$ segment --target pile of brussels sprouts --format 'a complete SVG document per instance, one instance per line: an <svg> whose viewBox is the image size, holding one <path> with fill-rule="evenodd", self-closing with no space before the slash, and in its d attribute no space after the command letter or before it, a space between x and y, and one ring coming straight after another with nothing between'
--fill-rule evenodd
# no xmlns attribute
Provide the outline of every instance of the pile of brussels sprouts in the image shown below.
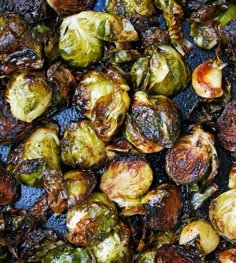
<svg viewBox="0 0 236 263"><path fill-rule="evenodd" d="M0 262L93 263L222 262L236 262L236 103L235 97L236 25L236 2L223 0L219 1L131 0L109 0L103 1L79 0L1 0L0 8L0 149L8 148L5 160L0 165ZM195 51L201 49L209 50L203 62L192 66L187 65ZM28 189L29 200L35 193L40 193L35 204L22 207L17 205L27 191L22 189ZM222 183L220 170L224 165L220 156L226 154L231 170L223 176L228 180ZM59 224L49 228L48 222L53 214ZM193 108L185 110L180 102L181 98ZM207 214L200 216L203 206L207 207ZM183 22L189 30L189 36L183 29ZM190 103L193 96L197 103Z"/></svg>

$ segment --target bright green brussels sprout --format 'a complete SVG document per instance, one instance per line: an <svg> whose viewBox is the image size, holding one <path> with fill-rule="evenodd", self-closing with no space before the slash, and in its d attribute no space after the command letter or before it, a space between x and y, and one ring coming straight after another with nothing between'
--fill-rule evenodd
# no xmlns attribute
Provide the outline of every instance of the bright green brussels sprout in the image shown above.
<svg viewBox="0 0 236 263"><path fill-rule="evenodd" d="M105 141L110 141L118 131L125 117L126 111L129 109L130 99L127 92L129 88L124 79L116 72L112 70L108 70L106 74L96 70L94 70L87 73L76 89L74 97L74 105L79 108L82 113L92 121L93 127L98 137Z"/></svg>
<svg viewBox="0 0 236 263"><path fill-rule="evenodd" d="M210 220L213 226L220 235L231 242L234 243L236 242L236 219L235 221L236 215L236 189L232 189L223 193L211 201L209 209L209 214Z"/></svg>
<svg viewBox="0 0 236 263"><path fill-rule="evenodd" d="M63 59L69 62L72 66L79 67L86 67L97 61L101 58L102 54L102 41L121 42L136 41L138 37L137 33L130 22L117 16L105 13L92 11L85 11L78 14L68 17L64 19L61 26L59 46L60 52Z"/></svg>
<svg viewBox="0 0 236 263"><path fill-rule="evenodd" d="M125 133L127 140L131 143L140 151L144 153L151 153L158 152L166 148L170 148L177 139L180 133L181 119L180 112L176 105L173 101L166 97L161 95L149 96L145 93L140 91L134 94L133 103L131 107L131 113L127 115L127 119L125 129Z"/></svg>
<svg viewBox="0 0 236 263"><path fill-rule="evenodd" d="M114 228L112 232L104 240L100 242L95 246L92 247L92 250L96 258L96 262L99 263L131 263L132 261L132 251L130 247L131 232L128 226L121 222L119 222Z"/></svg>
<svg viewBox="0 0 236 263"><path fill-rule="evenodd" d="M65 245L61 245L56 247L52 249L43 257L41 262L44 263L92 263L95 261L94 257L89 250L82 248L74 248L70 245L66 244Z"/></svg>
<svg viewBox="0 0 236 263"><path fill-rule="evenodd" d="M104 163L106 156L105 149L105 145L103 141L98 138L92 126L90 121L86 120L81 120L77 122L71 122L67 127L64 133L63 137L61 141L61 158L64 163L73 167L80 167L86 169L92 168L96 168L100 166Z"/></svg>
<svg viewBox="0 0 236 263"><path fill-rule="evenodd" d="M42 186L43 180L42 175L45 170L49 169L53 169L60 170L60 153L59 140L57 136L57 131L53 128L38 128L24 141L15 148L13 148L9 155L7 163L7 170L11 173L20 181L31 186Z"/></svg>
<svg viewBox="0 0 236 263"><path fill-rule="evenodd" d="M190 184L201 180L203 184L209 184L214 178L216 174L219 163L217 152L214 143L214 136L209 133L204 131L200 126L195 126L192 130L190 134L185 136L180 137L175 144L169 151L166 156L166 171L169 177L178 184Z"/></svg>
<svg viewBox="0 0 236 263"><path fill-rule="evenodd" d="M119 206L124 207L132 206L140 203L140 197L147 192L152 182L153 178L153 173L151 168L149 164L143 157L134 155L126 155L122 156L118 156L111 160L111 161L105 172L103 174L101 178L100 189L107 195L109 199L117 203Z"/></svg>
<svg viewBox="0 0 236 263"><path fill-rule="evenodd" d="M132 67L131 72L131 76L136 89L140 89L152 94L158 94L167 96L171 96L184 89L190 79L190 72L189 68L186 64L183 59L174 48L166 45L160 45L156 46L151 46L147 47L144 54L146 56L140 58L136 61Z"/></svg>
<svg viewBox="0 0 236 263"><path fill-rule="evenodd" d="M76 245L81 246L95 245L107 238L115 226L118 222L117 211L108 204L103 202L103 199L107 199L99 196L101 195L92 194L84 201L80 204L69 209L67 215L67 219L66 224L69 232L66 236L69 242Z"/></svg>
<svg viewBox="0 0 236 263"><path fill-rule="evenodd" d="M71 170L73 171L69 171L64 174L64 178L67 190L68 199L67 203L69 208L70 207L77 204L81 202L90 195L96 185L97 181L95 176L93 172L91 171Z"/></svg>
<svg viewBox="0 0 236 263"><path fill-rule="evenodd" d="M25 71L13 75L7 85L6 94L6 98L10 105L12 115L18 119L27 122L31 122L38 117L44 113L48 107L51 101L52 95L52 90L48 82L44 73L42 72L33 72Z"/></svg>

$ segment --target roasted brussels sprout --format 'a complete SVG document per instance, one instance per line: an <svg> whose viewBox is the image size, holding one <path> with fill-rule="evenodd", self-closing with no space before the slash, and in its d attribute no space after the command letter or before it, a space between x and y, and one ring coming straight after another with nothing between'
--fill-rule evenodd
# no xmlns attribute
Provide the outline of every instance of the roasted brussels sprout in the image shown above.
<svg viewBox="0 0 236 263"><path fill-rule="evenodd" d="M157 251L153 249L154 250L149 250L151 249L144 251L136 258L135 263L154 263L157 261L155 260L156 258Z"/></svg>
<svg viewBox="0 0 236 263"><path fill-rule="evenodd" d="M236 260L236 248L233 248L229 249L219 253L218 258L220 263L234 263Z"/></svg>
<svg viewBox="0 0 236 263"><path fill-rule="evenodd" d="M200 244L206 255L214 251L219 244L220 240L219 236L216 232L212 227L210 223L206 220L201 219L192 222L186 225L182 230L180 235L179 244L182 245L186 244L192 240L199 236L199 238Z"/></svg>
<svg viewBox="0 0 236 263"><path fill-rule="evenodd" d="M137 41L138 37L137 33L130 22L117 16L105 13L92 11L85 11L75 15L71 16L64 19L61 25L59 47L62 58L70 63L73 67L87 67L101 58L102 54L102 41L119 42Z"/></svg>
<svg viewBox="0 0 236 263"><path fill-rule="evenodd" d="M70 245L66 244L65 244L58 246L48 251L46 255L42 258L42 263L56 263L60 262L64 263L74 263L78 262L83 263L91 263L95 262L94 256L92 255L90 251L85 249L86 248L75 248Z"/></svg>
<svg viewBox="0 0 236 263"><path fill-rule="evenodd" d="M111 232L115 226L118 222L118 218L116 210L108 204L103 202L104 198L100 198L100 196L95 194L91 194L87 199L80 204L69 209L67 215L67 227L69 232L66 236L69 242L76 245L85 247L89 245L93 246L104 240Z"/></svg>
<svg viewBox="0 0 236 263"><path fill-rule="evenodd" d="M77 122L71 122L67 127L64 133L63 137L61 141L61 158L64 163L73 167L80 167L85 169L96 168L100 167L104 162L106 157L105 150L105 145L102 140L98 138L92 126L90 121L85 120L81 120Z"/></svg>
<svg viewBox="0 0 236 263"><path fill-rule="evenodd" d="M236 189L236 163L233 163L231 168L229 176L229 180L228 187L231 189Z"/></svg>
<svg viewBox="0 0 236 263"><path fill-rule="evenodd" d="M25 71L16 74L11 78L7 85L6 94L6 98L10 105L11 111L14 117L20 120L27 122L31 122L38 117L44 113L48 107L51 101L52 95L52 90L48 82L44 73L42 72L35 72Z"/></svg>
<svg viewBox="0 0 236 263"><path fill-rule="evenodd" d="M220 142L225 149L229 151L234 152L236 151L236 104L236 100L234 100L228 104L225 108L223 112L217 121L217 125L218 131L217 136L220 141Z"/></svg>
<svg viewBox="0 0 236 263"><path fill-rule="evenodd" d="M154 46L148 46L145 50L144 55L146 56L140 58L136 61L132 67L131 72L131 76L136 89L147 91L148 93L169 96L173 95L182 90L186 87L188 82L190 79L190 71L187 65L182 58L175 49L169 46L165 45L156 45Z"/></svg>
<svg viewBox="0 0 236 263"><path fill-rule="evenodd" d="M163 184L150 191L143 197L141 202L147 212L147 213L144 217L145 224L147 227L156 231L163 231L168 230L174 228L177 224L180 218L183 204L181 194L179 190L175 185L169 184Z"/></svg>
<svg viewBox="0 0 236 263"><path fill-rule="evenodd" d="M144 153L151 153L158 152L166 148L170 148L174 143L177 139L180 133L181 119L180 111L177 106L173 101L166 97L160 95L154 96L149 96L145 93L140 91L135 93L133 98L133 102L131 106L131 113L127 115L127 118L125 128L125 133L127 140L131 143L140 151Z"/></svg>
<svg viewBox="0 0 236 263"><path fill-rule="evenodd" d="M93 5L94 4L94 0L58 0L47 0L47 2L55 11L59 16L66 16L74 14L76 14L87 9Z"/></svg>
<svg viewBox="0 0 236 263"><path fill-rule="evenodd" d="M97 182L96 178L93 172L92 171L72 170L70 171L69 171L64 174L64 178L66 186L68 197L67 206L70 207L82 202L83 200L89 196L95 187Z"/></svg>
<svg viewBox="0 0 236 263"><path fill-rule="evenodd" d="M96 70L87 73L76 89L74 97L74 105L87 117L92 120L93 127L98 137L105 141L110 141L118 131L125 117L126 112L129 108L130 100L127 92L129 88L124 79L116 72L112 70L108 70L106 74Z"/></svg>
<svg viewBox="0 0 236 263"><path fill-rule="evenodd" d="M29 137L10 152L7 163L7 170L11 173L20 181L31 186L42 186L43 182L43 172L48 169L53 169L60 170L60 155L59 140L57 136L57 130L53 128L38 128Z"/></svg>
<svg viewBox="0 0 236 263"><path fill-rule="evenodd" d="M119 222L114 228L114 229L109 235L109 236L95 246L92 247L93 252L96 258L96 262L101 263L124 263L122 262L131 263L132 261L132 251L130 247L130 244L131 232L128 226L121 222Z"/></svg>
<svg viewBox="0 0 236 263"><path fill-rule="evenodd" d="M0 165L0 206L6 205L10 203L16 199L17 195L17 185L18 187L16 180L8 175L4 167Z"/></svg>
<svg viewBox="0 0 236 263"><path fill-rule="evenodd" d="M220 195L211 201L209 209L209 214L210 220L213 226L220 235L228 240L233 243L235 243L236 241L236 224L235 217L236 195L236 189L232 189L225 192Z"/></svg>
<svg viewBox="0 0 236 263"><path fill-rule="evenodd" d="M36 41L33 37L31 30L24 19L17 15L13 14L0 14L0 69L0 73L9 74L17 70L24 69L38 69L42 68L43 64L43 60L41 52L41 44Z"/></svg>
<svg viewBox="0 0 236 263"><path fill-rule="evenodd" d="M132 206L136 204L140 203L140 197L146 193L150 186L152 182L153 178L153 173L151 168L149 164L143 157L136 155L125 155L121 156L118 156L111 160L111 161L105 172L103 174L101 178L100 189L107 195L109 199L117 203L119 206L124 207Z"/></svg>
<svg viewBox="0 0 236 263"><path fill-rule="evenodd" d="M192 76L192 85L196 93L201 97L208 99L214 99L222 96L223 95L222 82L222 70L225 65L223 62L218 59L215 60L209 59L194 69Z"/></svg>
<svg viewBox="0 0 236 263"><path fill-rule="evenodd" d="M166 171L168 175L172 180L178 184L191 184L200 180L206 185L210 183L214 178L216 174L219 163L216 149L214 145L214 137L211 133L206 132L199 126L195 126L192 130L190 134L179 138L175 145L169 151L166 156Z"/></svg>

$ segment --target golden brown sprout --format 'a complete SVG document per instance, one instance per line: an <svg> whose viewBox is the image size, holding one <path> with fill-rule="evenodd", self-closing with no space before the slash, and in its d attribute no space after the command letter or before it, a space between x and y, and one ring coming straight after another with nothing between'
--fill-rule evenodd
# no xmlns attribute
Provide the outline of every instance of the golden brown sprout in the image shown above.
<svg viewBox="0 0 236 263"><path fill-rule="evenodd" d="M236 248L231 248L233 249L229 249L219 253L218 258L220 262L221 263L235 263L236 261Z"/></svg>
<svg viewBox="0 0 236 263"><path fill-rule="evenodd" d="M206 255L214 251L219 244L220 238L219 236L208 221L207 220L199 219L201 220L194 221L186 225L182 230L180 236L179 243L180 245L184 245L198 237L199 237L199 241L202 248L203 248L204 252Z"/></svg>
<svg viewBox="0 0 236 263"><path fill-rule="evenodd" d="M233 163L232 167L231 168L229 176L229 180L228 187L231 189L236 189L236 163Z"/></svg>

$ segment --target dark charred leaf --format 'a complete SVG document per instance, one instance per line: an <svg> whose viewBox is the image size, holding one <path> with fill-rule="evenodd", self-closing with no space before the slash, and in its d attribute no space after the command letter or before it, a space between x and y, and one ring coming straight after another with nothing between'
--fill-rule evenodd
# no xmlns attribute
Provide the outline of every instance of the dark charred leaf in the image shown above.
<svg viewBox="0 0 236 263"><path fill-rule="evenodd" d="M151 27L142 33L142 42L145 48L146 47L150 45L157 44L164 44L168 45L169 43L169 36L167 31L159 28L157 27Z"/></svg>
<svg viewBox="0 0 236 263"><path fill-rule="evenodd" d="M46 220L49 213L50 208L48 199L47 198L46 194L44 195L42 195L39 199L30 209L29 214L38 218L39 218L43 221L45 221Z"/></svg>

